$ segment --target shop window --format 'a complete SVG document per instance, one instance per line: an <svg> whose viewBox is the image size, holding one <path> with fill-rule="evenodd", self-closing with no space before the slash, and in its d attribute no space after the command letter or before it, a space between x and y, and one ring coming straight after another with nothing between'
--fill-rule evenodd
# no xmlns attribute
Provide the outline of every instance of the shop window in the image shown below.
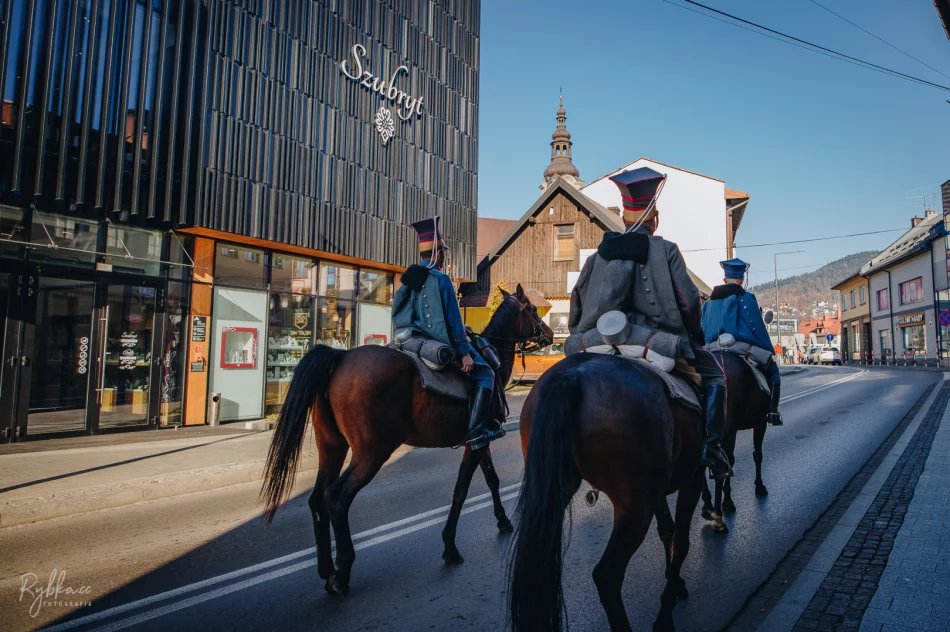
<svg viewBox="0 0 950 632"><path fill-rule="evenodd" d="M887 289L882 290L878 290L876 294L877 298L877 306L879 311L888 310L889 308L889 294Z"/></svg>
<svg viewBox="0 0 950 632"><path fill-rule="evenodd" d="M902 332L904 353L910 355L915 354L926 355L926 344L925 329L923 325L916 325L902 328Z"/></svg>
<svg viewBox="0 0 950 632"><path fill-rule="evenodd" d="M555 261L572 261L575 257L574 226L572 225L556 226Z"/></svg>
<svg viewBox="0 0 950 632"><path fill-rule="evenodd" d="M922 278L918 278L899 284L900 303L903 305L924 301Z"/></svg>
<svg viewBox="0 0 950 632"><path fill-rule="evenodd" d="M52 259L94 263L97 252L98 230L98 222L88 221L38 212L34 212L30 238L31 242L51 247L38 249L31 256L35 259Z"/></svg>
<svg viewBox="0 0 950 632"><path fill-rule="evenodd" d="M317 343L327 345L335 348L348 349L352 346L352 340L354 332L354 305L353 301L340 300L334 297L327 297L318 299L317 322Z"/></svg>
<svg viewBox="0 0 950 632"><path fill-rule="evenodd" d="M391 341L392 331L392 308L388 306L360 303L358 307L359 316L357 345L378 345L385 346Z"/></svg>
<svg viewBox="0 0 950 632"><path fill-rule="evenodd" d="M357 278L357 272L355 268L336 264L320 263L318 292L320 296L351 300L356 298Z"/></svg>
<svg viewBox="0 0 950 632"><path fill-rule="evenodd" d="M393 294L392 290L393 284L393 275L387 272L368 270L361 270L359 273L359 300L388 305L392 303Z"/></svg>
<svg viewBox="0 0 950 632"><path fill-rule="evenodd" d="M134 228L122 227L111 224L108 227L106 245L106 263L113 265L113 270L156 276L160 273L161 267L162 236L160 232Z"/></svg>
<svg viewBox="0 0 950 632"><path fill-rule="evenodd" d="M299 294L311 294L313 290L313 285L316 263L310 259L301 258L279 254L274 254L272 258L271 277L271 289L275 291L287 291Z"/></svg>
<svg viewBox="0 0 950 632"><path fill-rule="evenodd" d="M257 288L267 287L267 273L266 258L261 250L246 248L242 246L217 244L216 252L214 281L223 285Z"/></svg>
<svg viewBox="0 0 950 632"><path fill-rule="evenodd" d="M313 306L314 300L311 296L302 294L275 293L270 296L267 359L265 407L266 414L276 413L284 402L288 388L296 366L311 347L314 332L313 319Z"/></svg>

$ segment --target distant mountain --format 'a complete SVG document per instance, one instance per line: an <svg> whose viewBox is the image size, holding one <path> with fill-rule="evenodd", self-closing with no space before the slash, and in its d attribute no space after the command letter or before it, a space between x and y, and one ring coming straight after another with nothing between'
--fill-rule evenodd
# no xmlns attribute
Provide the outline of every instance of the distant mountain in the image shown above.
<svg viewBox="0 0 950 632"><path fill-rule="evenodd" d="M873 251L866 251L847 256L829 263L812 272L779 279L778 283L779 301L782 305L787 305L791 308L782 312L803 312L810 315L820 302L836 304L840 302L839 292L832 292L831 287L855 273L879 252ZM760 305L774 307L774 298L775 286L773 281L753 286L750 290L757 295Z"/></svg>

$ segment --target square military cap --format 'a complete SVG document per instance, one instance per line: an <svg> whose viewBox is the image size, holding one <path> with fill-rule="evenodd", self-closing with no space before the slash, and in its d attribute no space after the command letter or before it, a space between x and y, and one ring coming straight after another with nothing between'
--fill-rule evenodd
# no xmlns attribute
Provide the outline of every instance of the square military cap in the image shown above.
<svg viewBox="0 0 950 632"><path fill-rule="evenodd" d="M409 225L418 233L419 253L431 251L440 246L447 248L440 227L441 216L436 216L415 222Z"/></svg>
<svg viewBox="0 0 950 632"><path fill-rule="evenodd" d="M656 214L655 203L661 187L667 176L647 167L637 168L609 177L620 190L623 204L623 218L626 223L634 223L641 220L646 221L652 218Z"/></svg>

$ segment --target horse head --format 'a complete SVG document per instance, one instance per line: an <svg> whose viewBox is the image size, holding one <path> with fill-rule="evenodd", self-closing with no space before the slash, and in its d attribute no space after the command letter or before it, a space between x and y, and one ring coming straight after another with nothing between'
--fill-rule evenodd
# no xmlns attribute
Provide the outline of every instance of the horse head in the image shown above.
<svg viewBox="0 0 950 632"><path fill-rule="evenodd" d="M503 299L498 311L506 310L501 316L508 329L503 335L510 340L522 344L522 351L533 351L550 345L553 341L553 331L542 319L536 308L519 282L514 293L509 293L502 290Z"/></svg>

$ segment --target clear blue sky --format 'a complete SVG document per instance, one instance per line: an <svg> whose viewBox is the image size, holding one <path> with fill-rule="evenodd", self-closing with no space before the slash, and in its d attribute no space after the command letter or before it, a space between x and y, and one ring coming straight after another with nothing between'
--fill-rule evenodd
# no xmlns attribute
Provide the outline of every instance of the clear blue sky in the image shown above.
<svg viewBox="0 0 950 632"><path fill-rule="evenodd" d="M749 192L752 200L737 237L738 255L753 264L750 281L755 284L772 278L773 252L801 249L805 253L779 258L780 277L799 273L855 251L883 248L901 233L788 246L743 249L741 245L907 227L913 214L923 214L923 200L911 196L935 195L939 211L939 185L950 178L950 92L920 86L813 53L653 0L506 0L482 0L480 91L479 214L486 217L518 218L537 198L543 169L548 163L559 87L563 87L568 126L574 141L574 162L587 182L642 155L725 180L728 187ZM848 54L950 87L950 80L904 56L806 0L706 0L706 4ZM826 6L950 76L950 45L931 0L818 0ZM721 244L679 244L685 249Z"/></svg>

